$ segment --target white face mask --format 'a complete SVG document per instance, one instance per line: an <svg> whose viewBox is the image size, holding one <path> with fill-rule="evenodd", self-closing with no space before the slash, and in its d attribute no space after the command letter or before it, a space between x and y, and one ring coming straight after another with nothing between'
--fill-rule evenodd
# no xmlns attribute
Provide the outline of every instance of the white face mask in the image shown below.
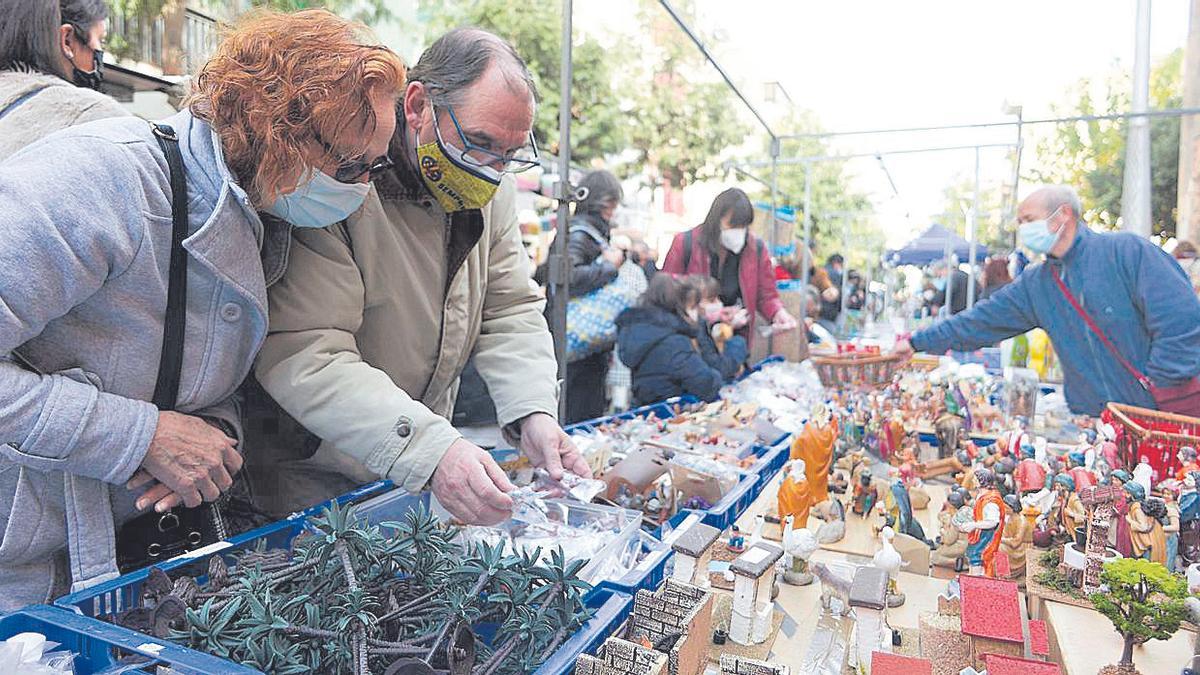
<svg viewBox="0 0 1200 675"><path fill-rule="evenodd" d="M745 245L747 236L747 228L731 228L722 230L720 237L722 245L734 254L739 254L743 249Z"/></svg>
<svg viewBox="0 0 1200 675"><path fill-rule="evenodd" d="M697 323L699 319L699 308L692 308L687 310L687 316L692 323Z"/></svg>

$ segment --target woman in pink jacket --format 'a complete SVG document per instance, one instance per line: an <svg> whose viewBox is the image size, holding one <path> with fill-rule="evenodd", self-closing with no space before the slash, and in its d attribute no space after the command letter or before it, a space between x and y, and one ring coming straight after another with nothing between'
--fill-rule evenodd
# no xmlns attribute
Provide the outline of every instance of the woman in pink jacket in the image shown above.
<svg viewBox="0 0 1200 675"><path fill-rule="evenodd" d="M749 343L753 340L756 317L760 313L771 321L776 333L797 328L796 320L784 309L776 289L774 270L766 243L748 231L754 216L753 207L745 192L737 188L730 188L718 195L701 225L675 236L661 271L675 275L701 274L711 276L719 282L721 302L728 307L741 307L746 310L734 324Z"/></svg>

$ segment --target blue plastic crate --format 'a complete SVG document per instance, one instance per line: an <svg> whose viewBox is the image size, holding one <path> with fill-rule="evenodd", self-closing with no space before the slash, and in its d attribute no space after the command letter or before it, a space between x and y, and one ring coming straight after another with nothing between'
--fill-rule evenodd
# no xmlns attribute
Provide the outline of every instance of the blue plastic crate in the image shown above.
<svg viewBox="0 0 1200 675"><path fill-rule="evenodd" d="M60 608L43 605L34 605L0 617L0 641L22 632L36 632L61 645L58 649L75 653L74 666L76 675L93 675L116 665L121 657L135 654L147 657L148 661L133 673L154 672L157 666L170 667L174 672L186 675L224 675L255 674L259 671L189 649L133 631L82 616Z"/></svg>
<svg viewBox="0 0 1200 675"><path fill-rule="evenodd" d="M581 422L565 427L565 431L569 434L585 431L620 420L627 420L639 417L646 417L652 414L663 420L675 416L674 405L690 405L699 403L700 399L689 395L678 397L674 397L661 402L633 409L616 415L597 418Z"/></svg>
<svg viewBox="0 0 1200 675"><path fill-rule="evenodd" d="M758 490L759 495L767 483L779 473L790 458L790 444L781 443L769 449L752 469L759 475L760 483Z"/></svg>
<svg viewBox="0 0 1200 675"><path fill-rule="evenodd" d="M334 499L314 506L291 516L293 518L318 516L330 503L335 502L340 506L344 506L364 501L389 491L395 487L392 481L385 479L366 484Z"/></svg>
<svg viewBox="0 0 1200 675"><path fill-rule="evenodd" d="M535 675L567 675L574 672L576 659L582 654L595 652L607 638L613 635L628 617L632 610L632 595L605 588L598 588L591 593L585 602L588 607L595 610L595 614L573 636L568 639L535 671Z"/></svg>

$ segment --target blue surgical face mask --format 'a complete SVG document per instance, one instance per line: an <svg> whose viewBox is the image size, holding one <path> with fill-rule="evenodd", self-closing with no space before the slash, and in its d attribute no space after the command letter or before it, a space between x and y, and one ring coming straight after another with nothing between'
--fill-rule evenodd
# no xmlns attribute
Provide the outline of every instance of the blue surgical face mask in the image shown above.
<svg viewBox="0 0 1200 675"><path fill-rule="evenodd" d="M1049 228L1049 220L1058 213L1058 208L1047 218L1028 222L1021 225L1018 232L1021 243L1035 254L1048 254L1057 241L1060 233L1052 232Z"/></svg>
<svg viewBox="0 0 1200 675"><path fill-rule="evenodd" d="M307 183L303 183L293 192L279 196L273 204L264 210L301 228L323 228L343 220L356 211L363 203L370 189L370 183L343 183L319 170L313 170Z"/></svg>

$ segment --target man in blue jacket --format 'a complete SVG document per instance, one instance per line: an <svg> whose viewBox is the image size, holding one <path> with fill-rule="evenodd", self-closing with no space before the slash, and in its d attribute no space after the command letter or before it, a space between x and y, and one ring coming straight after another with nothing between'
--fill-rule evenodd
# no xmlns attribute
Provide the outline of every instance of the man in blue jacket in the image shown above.
<svg viewBox="0 0 1200 675"><path fill-rule="evenodd" d="M898 352L910 354L915 350L938 354L951 350L976 350L1040 326L1049 334L1063 368L1066 399L1073 413L1098 415L1108 401L1155 408L1153 397L1089 328L1058 287L1054 275L1060 274L1067 287L1124 358L1159 387L1179 385L1200 374L1200 305L1184 272L1174 260L1147 240L1129 233L1095 233L1082 221L1079 195L1069 186L1054 186L1039 189L1022 202L1018 210L1019 235L1026 248L1048 257L1044 263L1029 267L1006 287L968 311L919 332L895 345Z"/></svg>

